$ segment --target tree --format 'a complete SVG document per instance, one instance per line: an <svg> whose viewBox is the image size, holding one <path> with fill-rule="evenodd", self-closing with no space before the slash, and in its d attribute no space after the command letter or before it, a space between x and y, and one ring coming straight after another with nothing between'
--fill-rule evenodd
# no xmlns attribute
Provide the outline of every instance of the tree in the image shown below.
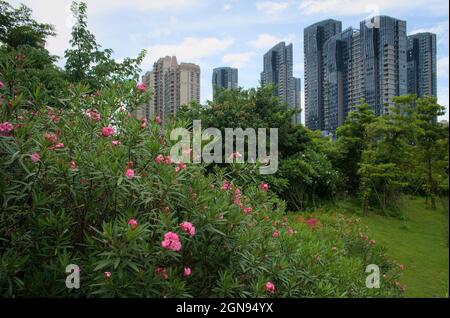
<svg viewBox="0 0 450 318"><path fill-rule="evenodd" d="M6 93L8 98L2 99L11 105L18 106L23 98L36 100L38 95L43 98L38 98L44 103L53 106L62 106L61 98L66 87L63 72L54 64L58 58L52 55L44 48L46 37L55 35L53 27L50 25L37 22L31 18L32 10L23 5L18 8L14 8L4 1L0 1L0 79L6 87ZM27 106L32 106L29 102Z"/></svg>
<svg viewBox="0 0 450 318"><path fill-rule="evenodd" d="M19 8L15 8L10 5L6 1L0 0L0 42L1 42L15 49L22 45L28 45L37 48L43 46L47 37L55 35L54 27L48 24L40 23L31 18L32 10L22 4Z"/></svg>
<svg viewBox="0 0 450 318"><path fill-rule="evenodd" d="M426 198L431 200L432 208L436 208L436 197L442 189L448 190L448 129L449 128L437 123L437 117L445 114L445 107L438 104L436 97L424 97L418 99L416 103L417 121L417 125L420 130L417 141L417 149L416 153L417 163L417 171L420 177L424 180L423 187L425 191Z"/></svg>
<svg viewBox="0 0 450 318"><path fill-rule="evenodd" d="M337 139L334 145L334 154L332 158L334 165L342 174L346 181L348 191L357 191L360 182L358 172L359 166L364 148L365 150L369 141L368 126L377 119L367 103L361 100L361 104L357 105L355 111L350 112L344 124L336 130Z"/></svg>
<svg viewBox="0 0 450 318"><path fill-rule="evenodd" d="M120 81L129 80L138 80L140 71L139 66L146 54L145 50L141 51L136 59L126 58L122 63L118 63L112 58L113 50L111 49L100 50L100 46L96 41L95 37L89 30L87 26L87 5L83 2L72 2L71 11L76 21L72 29L72 37L70 41L72 48L65 51L66 63L65 67L69 81L73 83L82 83L88 85L92 90L96 90L106 85Z"/></svg>

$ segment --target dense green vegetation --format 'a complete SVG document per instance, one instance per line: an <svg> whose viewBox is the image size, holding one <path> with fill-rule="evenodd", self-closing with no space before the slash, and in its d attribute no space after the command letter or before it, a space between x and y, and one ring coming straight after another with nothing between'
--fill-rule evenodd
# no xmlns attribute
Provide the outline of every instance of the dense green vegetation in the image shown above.
<svg viewBox="0 0 450 318"><path fill-rule="evenodd" d="M126 59L121 64L113 60L111 48L102 50L87 27L85 3L73 3L72 9L76 22L73 28L71 46L65 53L66 63L64 70L55 66L56 59L42 46L46 38L55 34L51 26L34 21L26 7L15 8L0 0L0 135L0 295L7 297L45 296L50 297L370 297L397 297L403 294L399 265L391 258L406 258L416 251L413 246L402 255L397 248L405 244L402 229L384 235L382 223L395 224L410 216L410 231L420 239L431 223L419 224L420 214L429 209L418 208L410 215L402 213L402 197L407 194L424 196L431 212L438 210L437 198L448 195L448 128L435 122L444 109L432 97L398 96L390 113L376 118L364 100L338 130L334 141L299 125L291 125L292 112L274 96L272 87L219 92L217 99L207 105L192 104L183 108L178 116L161 125L158 118L137 118L132 115L134 109L150 99L151 93L138 79L144 51L135 59ZM277 174L265 176L257 174L258 165L248 164L219 165L215 164L188 165L172 161L169 154L174 141L168 138L172 127L190 127L196 119L202 120L202 127L279 128L279 167ZM374 223L368 235L362 222L346 214L324 213L324 206L343 197L354 202L366 221ZM65 288L65 266L71 263L80 264L83 284L78 291ZM381 289L367 289L365 267L370 264L378 264L383 272ZM436 266L424 271L418 264L417 271L440 274L443 262L439 259ZM441 291L429 292L417 284L417 294L442 295ZM392 252L374 242L379 238ZM419 255L413 261L419 264L426 258ZM404 284L408 285L413 276L406 275Z"/></svg>
<svg viewBox="0 0 450 318"><path fill-rule="evenodd" d="M405 297L448 297L449 282L448 209L448 197L437 199L437 209L432 209L430 205L426 203L424 197L415 197L405 196L400 199L399 210L400 217L395 218L384 216L380 213L374 213L364 216L360 207L355 200L340 200L333 203L327 203L323 208L323 213L337 213L344 212L348 215L361 218L362 223L369 225L369 235L375 239L377 243L387 248L387 254L393 259L405 266L399 281L406 287Z"/></svg>

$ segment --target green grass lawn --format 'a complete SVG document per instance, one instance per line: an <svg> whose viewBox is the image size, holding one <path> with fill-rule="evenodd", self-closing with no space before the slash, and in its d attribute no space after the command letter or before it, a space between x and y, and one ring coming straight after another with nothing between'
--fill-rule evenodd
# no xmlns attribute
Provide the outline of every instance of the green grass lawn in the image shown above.
<svg viewBox="0 0 450 318"><path fill-rule="evenodd" d="M401 281L406 287L405 297L448 297L449 279L448 218L448 199L438 201L438 208L434 211L430 206L425 204L425 199L416 197L403 197L401 204L401 212L404 217L402 219L389 217L371 212L368 216L361 216L361 209L354 203L346 201L335 204L332 209L338 208L340 212L349 211L361 217L363 222L368 225L371 236L377 243L387 247L389 256L406 266L402 276Z"/></svg>

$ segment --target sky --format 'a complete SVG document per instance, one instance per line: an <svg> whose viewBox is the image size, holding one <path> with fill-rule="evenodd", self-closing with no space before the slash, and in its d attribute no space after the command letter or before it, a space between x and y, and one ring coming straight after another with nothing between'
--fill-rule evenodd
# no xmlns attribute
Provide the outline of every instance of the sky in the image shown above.
<svg viewBox="0 0 450 318"><path fill-rule="evenodd" d="M239 68L239 86L246 88L258 86L262 69L264 53L277 43L283 41L294 44L294 76L301 78L303 95L303 29L309 25L324 19L332 18L342 21L342 28L352 27L359 28L360 21L375 15L387 15L407 21L407 33L432 32L437 34L437 58L438 102L447 108L446 115L440 119L448 119L449 93L449 4L447 0L378 0L374 1L346 0L285 0L275 1L253 0L87 0L89 23L89 29L95 34L97 42L104 48L114 49L114 58L120 60L126 57L136 57L143 48L149 51L141 67L144 73L152 68L153 63L159 58L168 55L176 55L179 62L192 62L201 66L201 102L212 99L212 88L211 79L213 67L230 66ZM64 51L68 47L73 20L70 13L70 0L9 0L12 5L23 3L32 9L34 18L41 22L53 24L56 28L57 36L48 40L47 49L53 54L63 57ZM65 65L62 58L58 64Z"/></svg>

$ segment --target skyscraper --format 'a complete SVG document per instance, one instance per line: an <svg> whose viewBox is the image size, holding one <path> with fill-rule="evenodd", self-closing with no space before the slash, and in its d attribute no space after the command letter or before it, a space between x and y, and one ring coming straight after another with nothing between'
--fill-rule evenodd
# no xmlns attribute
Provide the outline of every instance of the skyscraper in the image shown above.
<svg viewBox="0 0 450 318"><path fill-rule="evenodd" d="M295 99L293 69L293 48L292 43L286 46L285 42L280 42L271 49L264 55L263 64L263 72L261 72L261 84L263 87L270 84L274 84L274 95L279 97L281 101L286 102L289 108L295 108Z"/></svg>
<svg viewBox="0 0 450 318"><path fill-rule="evenodd" d="M408 36L407 59L408 67L407 65L408 77L408 93L417 95L418 97L427 96L437 96L437 86L436 51L436 35L432 33L418 33L413 35Z"/></svg>
<svg viewBox="0 0 450 318"><path fill-rule="evenodd" d="M337 127L343 124L348 112L353 109L363 96L362 91L363 86L362 65L360 57L359 41L360 37L359 31L349 28L344 31L328 39L323 46L324 56L323 98L324 118L324 130L328 133L334 133Z"/></svg>
<svg viewBox="0 0 450 318"><path fill-rule="evenodd" d="M313 130L324 130L325 126L324 119L324 99L323 92L324 58L323 45L328 39L340 33L342 29L342 22L329 19L314 24L304 29L304 50L305 90L305 123L307 127Z"/></svg>
<svg viewBox="0 0 450 318"><path fill-rule="evenodd" d="M294 108L297 110L301 111L301 79L299 78L295 78L294 76ZM301 124L301 113L299 112L293 116L293 123L297 124Z"/></svg>
<svg viewBox="0 0 450 318"><path fill-rule="evenodd" d="M238 89L238 69L229 67L220 67L213 69L212 81L213 91L213 96L216 96L216 88L233 89Z"/></svg>
<svg viewBox="0 0 450 318"><path fill-rule="evenodd" d="M198 65L191 63L180 63L177 74L178 76L178 83L179 95L178 106L174 113L180 106L184 105L188 105L191 101L195 101L200 102L200 68Z"/></svg>
<svg viewBox="0 0 450 318"><path fill-rule="evenodd" d="M160 116L163 120L168 115L175 115L181 105L186 105L193 101L200 102L200 66L189 63L184 63L178 64L176 57L165 56L154 63L153 70L145 74L142 79L147 86L153 93L152 99L145 104L137 108L135 112L137 116L148 118L155 116Z"/></svg>
<svg viewBox="0 0 450 318"><path fill-rule="evenodd" d="M392 97L407 94L407 56L406 52L407 48L406 21L401 20L386 16L377 16L360 23L361 39L361 51L363 64L364 80L364 96L365 100L372 108L377 116L389 112L389 107L393 105Z"/></svg>

